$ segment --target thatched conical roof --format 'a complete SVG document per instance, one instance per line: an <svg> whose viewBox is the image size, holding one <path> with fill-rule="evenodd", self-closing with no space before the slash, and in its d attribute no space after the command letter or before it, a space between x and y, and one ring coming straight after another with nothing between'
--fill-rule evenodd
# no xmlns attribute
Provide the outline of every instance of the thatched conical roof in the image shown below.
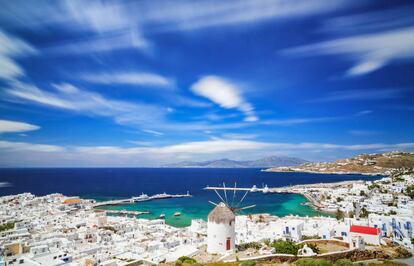
<svg viewBox="0 0 414 266"><path fill-rule="evenodd" d="M230 224L235 221L235 215L233 211L225 204L221 202L210 212L208 216L208 220L209 222L222 223L226 223Z"/></svg>

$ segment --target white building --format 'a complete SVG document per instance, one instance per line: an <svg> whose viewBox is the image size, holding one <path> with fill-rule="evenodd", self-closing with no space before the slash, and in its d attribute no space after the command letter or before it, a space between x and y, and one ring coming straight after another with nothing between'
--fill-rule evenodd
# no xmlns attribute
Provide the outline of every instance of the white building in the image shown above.
<svg viewBox="0 0 414 266"><path fill-rule="evenodd" d="M235 216L232 210L225 204L221 202L210 212L208 216L207 233L207 252L217 254L224 254L235 249Z"/></svg>

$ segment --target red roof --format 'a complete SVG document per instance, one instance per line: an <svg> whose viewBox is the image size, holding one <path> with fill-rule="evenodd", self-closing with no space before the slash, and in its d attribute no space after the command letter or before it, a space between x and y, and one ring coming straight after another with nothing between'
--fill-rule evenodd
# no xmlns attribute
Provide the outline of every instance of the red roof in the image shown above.
<svg viewBox="0 0 414 266"><path fill-rule="evenodd" d="M350 230L350 232L355 233L365 234L372 235L379 235L380 233L380 228L377 228L365 226L351 225Z"/></svg>

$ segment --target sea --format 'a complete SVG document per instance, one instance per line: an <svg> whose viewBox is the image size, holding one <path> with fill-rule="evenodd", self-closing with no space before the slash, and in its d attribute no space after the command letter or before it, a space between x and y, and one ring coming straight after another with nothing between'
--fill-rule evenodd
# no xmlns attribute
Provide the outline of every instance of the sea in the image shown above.
<svg viewBox="0 0 414 266"><path fill-rule="evenodd" d="M374 180L380 177L349 174L345 175L329 174L264 172L260 169L246 168L237 169L231 168L136 168L2 168L0 172L0 183L6 183L8 186L0 186L0 196L29 192L39 196L54 193L61 193L68 196L77 196L87 199L94 199L98 201L127 198L141 195L141 193L152 195L164 192L170 194L181 194L190 193L193 197L165 199L121 205L102 207L105 209L122 210L147 211L151 214L140 215L139 218L154 219L158 218L161 214L165 214L166 223L178 227L190 226L192 219L205 219L214 206L208 201L217 202L221 201L214 191L204 190L207 185L216 186L241 187L251 188L254 184L259 188L265 185L269 187L279 187L300 184L306 184L352 180ZM267 213L277 216L295 215L304 216L328 216L328 214L319 212L309 205L306 199L301 195L296 194L248 193L242 202L240 202L245 192L238 192L228 191L225 196L221 191L221 196L227 199L228 203L240 207L251 205L256 205L254 208L243 210L239 214L262 213ZM181 212L181 216L173 216L177 212Z"/></svg>

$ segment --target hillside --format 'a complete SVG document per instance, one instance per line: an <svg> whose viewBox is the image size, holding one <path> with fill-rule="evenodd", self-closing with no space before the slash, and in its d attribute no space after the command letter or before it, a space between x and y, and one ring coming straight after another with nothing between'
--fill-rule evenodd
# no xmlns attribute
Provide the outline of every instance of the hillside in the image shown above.
<svg viewBox="0 0 414 266"><path fill-rule="evenodd" d="M223 159L207 161L197 162L187 161L171 164L166 165L162 167L177 168L266 168L273 167L290 166L294 166L302 164L308 161L299 158L280 156L271 156L256 160L239 161L227 159Z"/></svg>
<svg viewBox="0 0 414 266"><path fill-rule="evenodd" d="M334 162L327 162L307 163L292 167L280 167L267 169L266 171L279 172L304 172L327 173L357 173L377 175L385 174L389 174L396 169L403 168L414 168L414 153L400 152L387 152L389 153L375 154L363 154L350 158L338 160Z"/></svg>

